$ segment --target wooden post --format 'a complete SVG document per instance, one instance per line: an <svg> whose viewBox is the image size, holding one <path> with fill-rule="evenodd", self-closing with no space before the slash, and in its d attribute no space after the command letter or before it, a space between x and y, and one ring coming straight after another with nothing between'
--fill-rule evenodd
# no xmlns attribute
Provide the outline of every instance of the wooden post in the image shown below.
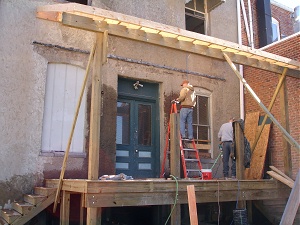
<svg viewBox="0 0 300 225"><path fill-rule="evenodd" d="M92 79L91 105L90 118L89 150L88 173L88 179L93 180L98 180L99 172L99 160L100 138L100 128L101 106L101 97L102 79L101 72L102 68L103 46L103 33L96 33L97 42L96 49L94 59ZM101 224L101 209L98 214L98 210L95 206L95 208L87 207L87 225Z"/></svg>
<svg viewBox="0 0 300 225"><path fill-rule="evenodd" d="M60 225L69 225L70 208L70 193L66 191L62 191L62 197L60 211Z"/></svg>
<svg viewBox="0 0 300 225"><path fill-rule="evenodd" d="M67 163L68 156L75 128L80 108L80 107L84 92L87 81L88 76L90 69L90 65L93 59L95 51L96 45L96 43L95 43L92 48L89 58L88 63L86 70L84 79L81 90L79 99L77 105L74 117L72 126L65 153L63 163L61 170L60 176L57 189L54 203L53 212L57 211L56 210L58 201L60 194L63 179Z"/></svg>
<svg viewBox="0 0 300 225"><path fill-rule="evenodd" d="M234 126L235 134L234 132L235 137L234 140L235 138L236 157L236 171L237 179L240 180L244 180L245 173L244 160L244 135L240 125L238 122L234 122ZM245 200L239 200L238 203L238 207L239 209L243 209L246 208L246 204Z"/></svg>
<svg viewBox="0 0 300 225"><path fill-rule="evenodd" d="M171 175L175 176L176 177L180 177L180 152L179 131L179 114L177 113L173 113L171 114L170 115L170 171ZM181 209L179 204L177 205L176 205L171 216L171 225L174 225L181 224Z"/></svg>
<svg viewBox="0 0 300 225"><path fill-rule="evenodd" d="M286 128L287 132L290 132L289 125L288 104L287 92L286 85L286 80L284 80L283 84L280 89L279 94L280 92L280 99L279 97L280 105L280 111L281 123L284 128L285 130ZM284 168L284 172L290 177L292 177L292 168L291 151L289 143L282 137L283 154Z"/></svg>
<svg viewBox="0 0 300 225"><path fill-rule="evenodd" d="M195 189L194 185L189 185L187 186L188 202L189 209L190 221L190 225L198 225L197 207L196 202Z"/></svg>
<svg viewBox="0 0 300 225"><path fill-rule="evenodd" d="M173 176L178 177L180 177L180 155L179 128L179 114L177 113L172 113L170 116L170 172Z"/></svg>
<svg viewBox="0 0 300 225"><path fill-rule="evenodd" d="M291 224L293 224L294 220L300 204L300 198L299 194L300 190L300 170L299 170L297 175L295 183L290 195L281 220L280 225Z"/></svg>

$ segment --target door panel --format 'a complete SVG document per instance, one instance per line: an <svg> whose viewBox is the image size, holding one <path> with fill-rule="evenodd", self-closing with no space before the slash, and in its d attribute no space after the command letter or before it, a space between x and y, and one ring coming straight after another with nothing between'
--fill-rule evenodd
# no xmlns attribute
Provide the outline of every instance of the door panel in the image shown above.
<svg viewBox="0 0 300 225"><path fill-rule="evenodd" d="M153 139L154 134L153 131L154 121L153 123L155 103L145 102L140 100L126 99L119 98L117 105L117 128L116 141L117 145L116 160L116 173L124 173L135 178L155 177L155 149Z"/></svg>

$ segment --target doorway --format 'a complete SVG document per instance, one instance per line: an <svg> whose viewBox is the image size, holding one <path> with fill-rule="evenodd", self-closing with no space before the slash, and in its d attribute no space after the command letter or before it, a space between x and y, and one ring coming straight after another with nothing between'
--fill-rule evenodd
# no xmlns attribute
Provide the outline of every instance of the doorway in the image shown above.
<svg viewBox="0 0 300 225"><path fill-rule="evenodd" d="M142 82L134 80L119 78L118 83L118 95L117 108L116 131L116 174L123 173L134 178L153 178L159 176L159 131L158 100L158 84L152 83Z"/></svg>

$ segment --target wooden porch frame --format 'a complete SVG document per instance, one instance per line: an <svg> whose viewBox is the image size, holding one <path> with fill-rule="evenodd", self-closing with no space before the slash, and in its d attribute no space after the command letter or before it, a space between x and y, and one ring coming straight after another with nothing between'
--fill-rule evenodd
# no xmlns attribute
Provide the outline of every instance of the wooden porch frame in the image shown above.
<svg viewBox="0 0 300 225"><path fill-rule="evenodd" d="M66 4L61 4L41 6L37 8L37 18L49 20L62 23L63 25L95 32L100 44L97 44L96 62L94 62L94 72L92 85L91 108L91 119L90 124L91 130L89 151L90 149L89 165L88 175L90 180L94 180L98 179L99 158L100 123L101 81L101 67L106 58L106 53L107 37L103 39L103 33L124 38L140 41L165 47L196 54L224 61L226 57L230 57L231 63L235 63L273 72L280 74L284 73L286 67L290 70L285 74L300 79L300 62L276 55L223 40L199 34L178 28L114 12L75 3L68 3ZM116 199L119 193L108 196L104 193L96 188L96 193L89 194L86 189L78 192L83 193L84 206L88 208L87 219L87 224L96 224L101 218L98 208L104 207L103 203L106 197ZM62 184L58 185L58 194L60 191L60 185L62 185L62 190L67 191L76 192L78 182L73 180L71 185L68 180L63 180ZM275 122L289 142L299 150L299 145L285 130L280 128L280 124ZM152 195L145 195L157 203L166 197L166 195L160 195L160 200ZM256 200L253 196L249 198L241 196L245 200ZM204 197L213 199L211 194ZM62 182L63 173L58 181ZM199 203L203 197L201 192L201 198L199 195ZM122 191L125 185L122 181ZM277 194L272 193L272 197L277 196ZM132 193L132 186L128 196ZM167 205L172 203L164 201ZM186 203L185 199L180 202ZM112 207L117 205L115 204L109 206ZM273 115L269 115L272 120ZM105 182L105 186L110 183ZM255 188L253 192L258 192ZM278 197L283 195L278 193ZM92 203L90 198L94 199ZM70 184L69 188L65 187ZM134 193L141 197L140 194ZM85 184L89 183L85 180ZM97 201L94 201L96 196Z"/></svg>

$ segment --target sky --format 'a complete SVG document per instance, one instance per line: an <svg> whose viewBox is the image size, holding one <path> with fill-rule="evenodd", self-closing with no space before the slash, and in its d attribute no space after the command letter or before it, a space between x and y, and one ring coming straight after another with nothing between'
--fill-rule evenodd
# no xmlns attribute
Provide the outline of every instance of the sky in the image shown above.
<svg viewBox="0 0 300 225"><path fill-rule="evenodd" d="M279 3L287 6L293 9L297 6L299 6L300 4L300 0L273 0Z"/></svg>

